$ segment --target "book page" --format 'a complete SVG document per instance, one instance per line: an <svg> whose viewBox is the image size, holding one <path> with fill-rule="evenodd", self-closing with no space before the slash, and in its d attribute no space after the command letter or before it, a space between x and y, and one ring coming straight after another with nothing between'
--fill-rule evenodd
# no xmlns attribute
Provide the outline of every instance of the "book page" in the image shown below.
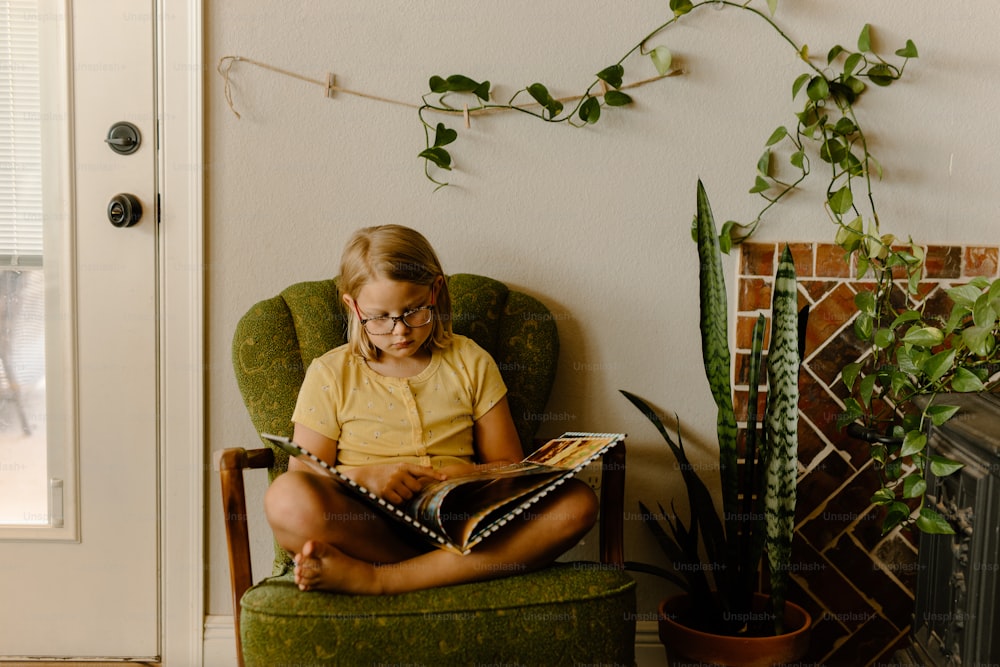
<svg viewBox="0 0 1000 667"><path fill-rule="evenodd" d="M572 469L588 461L598 452L615 439L610 437L604 438L582 437L565 437L552 440L545 444L525 459L526 462L558 467L564 469Z"/></svg>

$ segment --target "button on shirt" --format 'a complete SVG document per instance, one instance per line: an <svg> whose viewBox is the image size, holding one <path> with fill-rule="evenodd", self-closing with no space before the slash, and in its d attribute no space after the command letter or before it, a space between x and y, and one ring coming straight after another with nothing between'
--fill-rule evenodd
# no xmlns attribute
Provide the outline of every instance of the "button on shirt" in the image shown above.
<svg viewBox="0 0 1000 667"><path fill-rule="evenodd" d="M333 349L311 363L302 386L292 420L337 442L337 468L343 470L369 464L407 462L436 467L474 460L472 425L506 395L506 388L493 358L473 341L463 336L453 335L453 344L444 350L433 350L429 364L420 374L407 378L385 377L373 371L361 357L352 355L346 345Z"/></svg>

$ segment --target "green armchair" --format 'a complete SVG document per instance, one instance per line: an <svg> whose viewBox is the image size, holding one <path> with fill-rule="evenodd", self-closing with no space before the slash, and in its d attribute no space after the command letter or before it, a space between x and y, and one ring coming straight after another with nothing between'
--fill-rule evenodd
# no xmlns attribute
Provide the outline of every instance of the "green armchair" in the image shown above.
<svg viewBox="0 0 1000 667"><path fill-rule="evenodd" d="M241 666L405 664L455 665L495 663L552 666L585 663L629 665L634 664L635 584L623 570L622 534L625 451L621 444L605 455L600 516L600 563L557 563L540 571L487 581L390 596L356 596L319 592L300 592L292 581L289 557L277 544L272 576L252 585L243 474L247 468L266 468L270 481L286 469L288 457L278 450L230 448L218 454L231 576L238 656ZM344 342L346 326L336 279L294 284L275 297L256 304L238 323L232 347L237 381L257 432L292 435L290 418L304 373L313 358ZM508 388L508 397L525 451L533 449L535 431L542 421L558 358L558 338L553 315L536 299L489 278L459 273L449 278L455 331L475 340L495 357Z"/></svg>

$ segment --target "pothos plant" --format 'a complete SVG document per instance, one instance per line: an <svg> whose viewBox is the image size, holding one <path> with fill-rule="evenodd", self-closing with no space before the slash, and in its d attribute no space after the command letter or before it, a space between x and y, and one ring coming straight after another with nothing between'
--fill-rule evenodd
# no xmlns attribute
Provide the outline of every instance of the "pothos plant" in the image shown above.
<svg viewBox="0 0 1000 667"><path fill-rule="evenodd" d="M884 533L899 525L931 533L954 533L952 526L926 502L927 473L941 477L955 473L962 465L928 450L927 427L943 425L959 412L959 407L948 403L947 394L990 391L997 387L1000 353L997 343L1000 332L1000 282L975 277L969 283L946 290L947 308L932 310L920 288L924 251L914 243L899 244L891 234L879 235L877 221L862 232L858 217L841 228L837 241L856 262L858 275L872 277L871 289L858 292L854 300L859 311L852 328L866 350L862 357L843 366L841 377L850 394L845 401L844 421L851 434L871 444L871 455L880 473L881 485L872 500L887 509L882 527Z"/></svg>
<svg viewBox="0 0 1000 667"><path fill-rule="evenodd" d="M492 102L492 84L463 75L433 76L419 112L427 144L421 153L427 178L440 187L448 184L436 175L453 167L449 147L458 137L457 130L429 120L431 115L511 110L545 121L581 127L598 123L605 108L628 107L634 100L625 90L625 66L635 54L648 56L661 77L670 73L673 59L669 46L652 42L665 39L666 30L702 9L732 7L766 23L794 52L805 68L791 84L792 97L803 101L792 122L779 125L769 136L755 166L755 179L749 191L765 200L755 216L746 222L727 221L718 233L722 252L752 236L770 209L798 187L811 173L816 158L826 179L823 207L836 227L836 240L860 277L871 276L873 289L858 293L855 332L868 349L862 360L846 362L841 376L849 392L842 421L876 431L870 452L883 482L871 500L887 508L883 531L902 525L928 532L952 532L948 523L925 503L926 472L941 476L953 473L961 465L925 451L927 424L941 425L955 414L958 408L935 402L940 393L992 390L996 383L990 379L999 354L996 341L1000 333L1000 285L980 279L948 291L954 305L949 316L943 319L925 311L925 304L917 299L925 254L917 244L904 244L882 232L872 184L882 179L883 168L872 152L855 107L872 85L885 88L901 78L908 62L919 55L916 45L908 38L889 61L875 50L871 25L864 25L853 49L837 44L818 60L774 21L778 0L734 2L729 0L669 0L672 15L624 53L618 61L601 69L583 93L565 102L554 98L546 85L536 82L517 90L504 105ZM922 395L928 398L918 410L912 400Z"/></svg>
<svg viewBox="0 0 1000 667"><path fill-rule="evenodd" d="M895 52L900 64L889 63L872 48L871 27L865 24L854 51L839 45L827 51L825 66L816 65L807 45L796 42L773 20L779 0L766 0L766 10L751 0L736 2L729 0L669 0L671 16L625 52L619 60L600 69L580 95L562 99L554 97L546 85L538 81L517 89L505 103L493 101L494 88L490 82L462 74L432 77L417 113L425 132L425 147L420 153L427 178L439 187L447 185L440 174L453 168L452 144L459 138L457 130L431 118L441 114L452 116L507 111L517 112L545 122L583 127L598 123L607 108L629 107L634 99L625 90L638 84L625 84L626 67L636 55L648 56L660 78L673 74L673 54L667 44L651 44L663 38L669 28L706 8L733 8L765 22L781 40L787 43L807 70L795 78L790 90L794 99L804 94L805 102L790 132L783 123L770 135L756 167L756 179L749 192L761 195L767 202L750 223L726 222L720 232L723 252L754 232L764 214L811 173L807 145L816 145L820 158L831 166L828 191L829 198L845 186L853 193L854 184L843 176L863 178L870 197L871 173L881 174L881 168L867 149L867 140L854 112L854 105L867 88L866 81L884 87L901 78L908 60L919 55L911 39ZM777 145L786 145L793 176L787 179L779 178L773 154ZM845 205L845 195L840 193L837 209Z"/></svg>

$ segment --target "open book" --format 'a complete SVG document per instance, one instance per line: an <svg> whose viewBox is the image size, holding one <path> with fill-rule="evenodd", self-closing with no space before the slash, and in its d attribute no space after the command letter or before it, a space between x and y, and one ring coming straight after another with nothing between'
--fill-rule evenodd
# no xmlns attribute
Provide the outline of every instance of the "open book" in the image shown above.
<svg viewBox="0 0 1000 667"><path fill-rule="evenodd" d="M315 471L331 476L369 504L408 526L434 545L450 551L466 554L478 543L511 521L615 445L624 440L624 434L568 433L549 441L519 463L455 477L428 485L412 499L401 505L392 504L350 479L335 468L287 438L263 433L263 438L307 464Z"/></svg>

